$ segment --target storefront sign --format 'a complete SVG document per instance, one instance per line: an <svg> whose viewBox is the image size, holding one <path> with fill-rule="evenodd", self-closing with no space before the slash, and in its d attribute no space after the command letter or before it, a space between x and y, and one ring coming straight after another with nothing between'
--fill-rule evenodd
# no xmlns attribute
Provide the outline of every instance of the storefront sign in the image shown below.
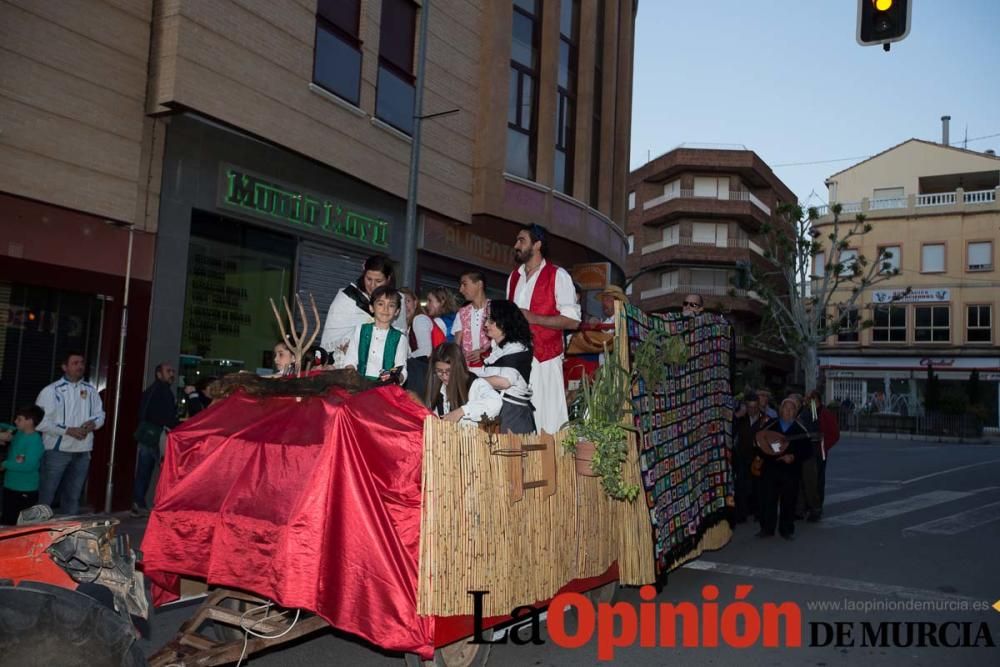
<svg viewBox="0 0 1000 667"><path fill-rule="evenodd" d="M220 189L220 207L233 209L270 220L275 220L317 233L342 238L346 240L379 249L388 249L389 222L351 209L342 203L326 197L255 175L241 168L223 164L223 183Z"/></svg>
<svg viewBox="0 0 1000 667"><path fill-rule="evenodd" d="M516 264L514 258L513 239L505 244L475 233L466 225L451 223L432 215L424 214L420 247L425 250L448 257L454 257L466 262L506 274L512 271Z"/></svg>
<svg viewBox="0 0 1000 667"><path fill-rule="evenodd" d="M610 262L598 262L592 263L575 264L571 269L570 273L574 281L584 290L599 290L607 287L610 279Z"/></svg>
<svg viewBox="0 0 1000 667"><path fill-rule="evenodd" d="M897 303L946 302L950 301L950 289L942 288L912 288L908 293L906 289L882 290L872 290L872 299L874 304Z"/></svg>

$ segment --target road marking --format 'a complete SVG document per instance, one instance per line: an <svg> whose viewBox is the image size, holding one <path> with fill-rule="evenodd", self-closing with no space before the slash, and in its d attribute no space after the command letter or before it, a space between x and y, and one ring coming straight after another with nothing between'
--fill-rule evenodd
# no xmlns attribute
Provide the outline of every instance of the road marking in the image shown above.
<svg viewBox="0 0 1000 667"><path fill-rule="evenodd" d="M759 578L788 583L828 588L869 594L879 597L895 597L907 599L934 601L955 601L978 602L982 600L961 595L945 593L938 591L900 586L806 573L701 560L694 560L681 567L685 569L716 572L722 574L751 578Z"/></svg>
<svg viewBox="0 0 1000 667"><path fill-rule="evenodd" d="M987 461L975 463L940 471L926 475L906 480L901 483L905 484L909 484L939 476L948 474L980 466L992 464L996 463L1000 463L1000 458Z"/></svg>
<svg viewBox="0 0 1000 667"><path fill-rule="evenodd" d="M824 499L824 506L847 502L877 494L900 489L900 484L884 484L883 485L863 487L845 491L829 494Z"/></svg>
<svg viewBox="0 0 1000 667"><path fill-rule="evenodd" d="M905 528L903 533L922 533L936 535L955 535L1000 520L1000 502L995 502L980 507Z"/></svg>
<svg viewBox="0 0 1000 667"><path fill-rule="evenodd" d="M938 490L909 497L904 499L881 504L824 519L821 526L828 527L857 526L923 509L974 495L977 491L962 492L958 491Z"/></svg>

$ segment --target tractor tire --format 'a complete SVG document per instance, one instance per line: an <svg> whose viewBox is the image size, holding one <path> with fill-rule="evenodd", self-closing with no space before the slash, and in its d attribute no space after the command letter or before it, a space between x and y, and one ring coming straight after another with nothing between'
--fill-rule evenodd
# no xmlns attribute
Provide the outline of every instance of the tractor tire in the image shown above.
<svg viewBox="0 0 1000 667"><path fill-rule="evenodd" d="M20 667L144 667L147 662L137 642L133 628L119 615L93 598L77 591L37 582L21 582L16 585L0 585L0 665L16 665Z"/></svg>

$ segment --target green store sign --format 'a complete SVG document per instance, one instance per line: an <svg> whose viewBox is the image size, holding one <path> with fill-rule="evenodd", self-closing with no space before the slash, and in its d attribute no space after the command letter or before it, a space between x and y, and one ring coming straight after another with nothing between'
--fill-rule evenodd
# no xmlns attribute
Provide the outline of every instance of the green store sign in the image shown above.
<svg viewBox="0 0 1000 667"><path fill-rule="evenodd" d="M281 222L323 235L339 237L348 241L380 249L388 248L389 223L384 220L350 209L335 201L262 178L244 170L224 165L223 170L224 180L221 205L264 218Z"/></svg>

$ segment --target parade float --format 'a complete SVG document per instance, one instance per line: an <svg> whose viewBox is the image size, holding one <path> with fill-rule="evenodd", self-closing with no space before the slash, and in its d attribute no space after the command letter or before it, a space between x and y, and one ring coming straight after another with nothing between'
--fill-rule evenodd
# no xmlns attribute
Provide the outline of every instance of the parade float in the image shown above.
<svg viewBox="0 0 1000 667"><path fill-rule="evenodd" d="M153 604L164 605L196 592L205 597L175 638L149 659L152 665L218 665L331 625L401 657L409 664L485 665L491 644L476 642L510 632L527 607L541 610L558 592L587 592L593 600L610 601L616 586L664 582L666 573L705 550L722 547L731 536L728 515L734 501L728 455L731 329L721 316L649 316L627 305L617 311L614 344L606 350L626 379L621 407L621 461L615 488L634 488L633 494L611 494L601 478L577 462L580 429L572 426L555 434L517 436L442 422L397 385L376 386L352 371L323 371L270 380L247 374L223 378L214 404L171 432L156 497L141 549L141 569L153 585ZM305 351L308 337L294 331L291 338ZM598 369L588 390L600 391Z"/></svg>

